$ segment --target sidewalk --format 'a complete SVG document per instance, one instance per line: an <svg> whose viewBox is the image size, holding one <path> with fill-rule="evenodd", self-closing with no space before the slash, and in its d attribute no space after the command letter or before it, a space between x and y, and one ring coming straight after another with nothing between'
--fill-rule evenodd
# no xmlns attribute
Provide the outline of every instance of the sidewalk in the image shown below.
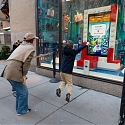
<svg viewBox="0 0 125 125"><path fill-rule="evenodd" d="M120 98L116 97L106 94L87 89L82 88L80 87L74 86L73 90L73 94L69 103L65 102L66 87L62 94L60 98L55 95L56 90L60 84L61 83L51 83L49 82L50 78L49 78L35 74L37 73L31 72L29 70L27 77L28 77L27 84L29 92L29 106L32 110L31 112L21 116L17 116L15 109L15 97L12 96L11 86L10 85L6 79L0 77L0 86L1 84L0 91L0 125L25 125L78 125L118 125L119 116L120 102ZM6 62L2 61L0 63L0 73L1 73L5 63Z"/></svg>

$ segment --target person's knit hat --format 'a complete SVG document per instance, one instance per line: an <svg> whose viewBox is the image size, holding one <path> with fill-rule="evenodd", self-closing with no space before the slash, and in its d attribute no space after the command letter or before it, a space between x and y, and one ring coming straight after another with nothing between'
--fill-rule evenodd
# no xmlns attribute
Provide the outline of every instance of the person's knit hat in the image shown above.
<svg viewBox="0 0 125 125"><path fill-rule="evenodd" d="M24 37L24 40L27 41L33 39L40 39L37 37L32 33L26 33Z"/></svg>

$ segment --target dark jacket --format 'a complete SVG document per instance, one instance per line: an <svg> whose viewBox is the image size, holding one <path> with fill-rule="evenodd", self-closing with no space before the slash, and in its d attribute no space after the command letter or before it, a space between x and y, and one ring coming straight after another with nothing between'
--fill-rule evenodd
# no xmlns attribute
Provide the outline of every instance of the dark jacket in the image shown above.
<svg viewBox="0 0 125 125"><path fill-rule="evenodd" d="M60 72L67 73L68 74L72 74L74 63L75 58L78 53L83 49L87 47L87 45L83 45L83 46L77 49L77 50L64 47L62 51L63 56L61 65Z"/></svg>

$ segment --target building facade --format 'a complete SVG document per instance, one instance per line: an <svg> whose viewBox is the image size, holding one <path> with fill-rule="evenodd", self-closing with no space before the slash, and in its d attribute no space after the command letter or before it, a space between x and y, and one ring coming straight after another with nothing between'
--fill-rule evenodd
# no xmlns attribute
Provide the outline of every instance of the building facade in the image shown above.
<svg viewBox="0 0 125 125"><path fill-rule="evenodd" d="M90 44L89 47L81 52L77 55L74 63L73 76L73 83L77 85L93 89L111 94L118 96L121 96L122 83L124 74L125 56L125 1L123 0L61 0L29 0L31 1L25 0L19 2L16 0L12 0L14 1L9 1L10 9L10 17L11 37L11 41L14 42L19 39L19 40L23 40L23 36L28 32L32 32L40 38L36 45L36 55L50 53L56 50L55 61L56 59L56 78L60 80L59 72L60 64L62 56L61 55L61 46L62 40L72 40L74 44L74 49L76 49L89 40ZM49 54L43 57L42 57L37 60L35 59L32 61L31 70L36 72L36 73L50 77L53 77L53 54Z"/></svg>

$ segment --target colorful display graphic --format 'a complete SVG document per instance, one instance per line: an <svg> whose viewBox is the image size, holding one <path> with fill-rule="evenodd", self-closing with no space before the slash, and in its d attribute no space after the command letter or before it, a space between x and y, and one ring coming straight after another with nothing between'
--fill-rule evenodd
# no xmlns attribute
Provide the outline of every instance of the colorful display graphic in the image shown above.
<svg viewBox="0 0 125 125"><path fill-rule="evenodd" d="M48 9L47 12L47 16L54 17L54 10Z"/></svg>
<svg viewBox="0 0 125 125"><path fill-rule="evenodd" d="M110 22L96 22L94 23L89 23L88 38L88 42L89 40L90 44L88 48L88 55L92 55L103 56L107 56L109 41L109 32L110 34L109 30L110 26Z"/></svg>
<svg viewBox="0 0 125 125"><path fill-rule="evenodd" d="M76 13L78 14L74 15L74 18L75 22L79 22L83 21L83 17L82 13Z"/></svg>

